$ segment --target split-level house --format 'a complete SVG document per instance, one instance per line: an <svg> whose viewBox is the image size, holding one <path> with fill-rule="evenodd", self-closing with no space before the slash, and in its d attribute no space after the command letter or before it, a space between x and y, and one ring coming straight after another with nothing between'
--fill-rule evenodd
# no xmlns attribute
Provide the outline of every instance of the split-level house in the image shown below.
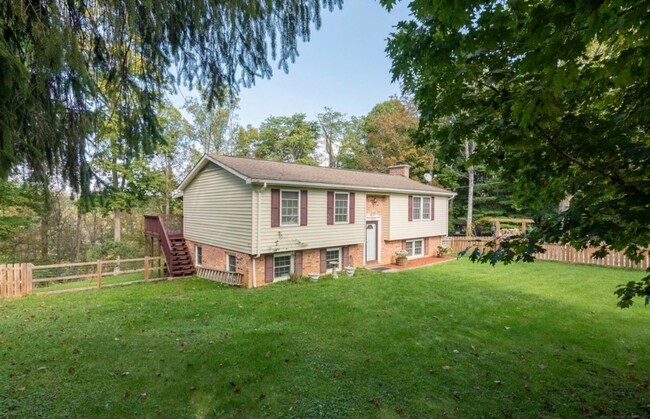
<svg viewBox="0 0 650 419"><path fill-rule="evenodd" d="M442 237L448 235L448 202L455 194L450 191L411 180L408 165L392 166L389 174L374 173L216 155L205 155L178 187L183 200L183 234L194 264L198 267L241 273L243 284L248 287L257 287L286 279L292 274L326 273L334 269L394 263L396 250L407 249L410 259L434 255Z"/></svg>

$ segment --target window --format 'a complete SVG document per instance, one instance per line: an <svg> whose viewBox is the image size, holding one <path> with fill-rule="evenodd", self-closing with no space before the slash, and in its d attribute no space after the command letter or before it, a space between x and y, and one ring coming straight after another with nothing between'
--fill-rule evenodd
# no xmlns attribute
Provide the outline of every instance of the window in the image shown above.
<svg viewBox="0 0 650 419"><path fill-rule="evenodd" d="M431 198L429 197L413 196L412 215L412 220L431 220Z"/></svg>
<svg viewBox="0 0 650 419"><path fill-rule="evenodd" d="M286 279L291 275L293 268L293 256L289 254L284 254L280 255L274 255L274 280Z"/></svg>
<svg viewBox="0 0 650 419"><path fill-rule="evenodd" d="M237 268L237 263L236 256L232 254L227 254L227 263L226 270L229 272L236 272Z"/></svg>
<svg viewBox="0 0 650 419"><path fill-rule="evenodd" d="M423 239L416 239L418 240L414 240L406 241L406 249L409 254L409 256L417 257L418 256L423 256L424 254L424 243Z"/></svg>
<svg viewBox="0 0 650 419"><path fill-rule="evenodd" d="M341 270L341 248L334 248L332 249L326 249L326 266L327 270L328 270L334 267L338 270Z"/></svg>
<svg viewBox="0 0 650 419"><path fill-rule="evenodd" d="M196 266L201 266L202 264L202 247L197 245L195 248L195 262Z"/></svg>
<svg viewBox="0 0 650 419"><path fill-rule="evenodd" d="M349 205L349 195L346 193L335 193L334 196L335 206L334 219L335 223L348 223Z"/></svg>
<svg viewBox="0 0 650 419"><path fill-rule="evenodd" d="M299 201L300 195L299 191L281 191L281 225L285 226L292 225L299 225L299 218L300 206Z"/></svg>

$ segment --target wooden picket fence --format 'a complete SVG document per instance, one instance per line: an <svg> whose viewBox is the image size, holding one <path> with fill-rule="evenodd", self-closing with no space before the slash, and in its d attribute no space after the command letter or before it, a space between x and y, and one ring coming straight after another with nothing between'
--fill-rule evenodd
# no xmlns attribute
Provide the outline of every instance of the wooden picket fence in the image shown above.
<svg viewBox="0 0 650 419"><path fill-rule="evenodd" d="M244 284L242 282L243 276L241 273L229 272L213 269L201 267L197 267L197 271L196 276L200 278L214 281L230 285L235 285L240 286Z"/></svg>
<svg viewBox="0 0 650 419"><path fill-rule="evenodd" d="M35 265L28 263L0 265L0 299L6 299L25 296L34 293L57 293L78 291L97 288L117 286L167 279L167 271L164 261L164 257L145 257L132 259L114 260L103 260L92 262L69 263L45 265ZM108 278L137 273L143 273L143 279L139 279L123 281L113 280L109 281ZM92 286L74 287L61 286L68 283L83 284L92 283Z"/></svg>
<svg viewBox="0 0 650 419"><path fill-rule="evenodd" d="M28 295L32 292L31 269L32 264L7 264L3 265L0 265L0 299L4 300L10 298L20 297Z"/></svg>
<svg viewBox="0 0 650 419"><path fill-rule="evenodd" d="M650 252L646 252L643 260L638 263L633 262L622 252L610 252L606 257L596 259L592 257L598 249L596 248L589 248L582 250L577 250L568 245L550 244L545 244L541 246L545 249L545 253L538 253L534 256L539 260L545 260L563 262L577 264L584 264L614 267L640 269L648 269L650 266ZM485 243L495 239L492 237L476 237L462 236L460 237L450 237L451 247L454 252L459 252L464 250L468 247L478 247L485 250Z"/></svg>

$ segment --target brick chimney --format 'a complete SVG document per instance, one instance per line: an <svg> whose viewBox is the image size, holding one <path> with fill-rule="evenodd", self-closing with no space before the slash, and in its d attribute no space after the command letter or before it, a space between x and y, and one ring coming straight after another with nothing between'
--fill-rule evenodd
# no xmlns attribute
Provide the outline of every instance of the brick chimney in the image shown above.
<svg viewBox="0 0 650 419"><path fill-rule="evenodd" d="M392 175L399 176L403 176L407 178L409 178L410 170L410 165L403 163L399 163L397 164L389 167L389 174Z"/></svg>

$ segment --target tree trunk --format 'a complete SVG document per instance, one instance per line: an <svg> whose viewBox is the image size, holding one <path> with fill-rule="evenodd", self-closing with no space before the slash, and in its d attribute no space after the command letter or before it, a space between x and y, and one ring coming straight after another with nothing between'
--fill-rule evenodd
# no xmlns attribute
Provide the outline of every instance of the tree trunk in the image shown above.
<svg viewBox="0 0 650 419"><path fill-rule="evenodd" d="M473 166L468 167L468 195L467 218L467 235L473 236L473 206L474 184L474 176L475 170Z"/></svg>
<svg viewBox="0 0 650 419"><path fill-rule="evenodd" d="M45 214L41 215L40 236L40 256L43 261L47 260L48 256L49 242L48 238L49 236L49 229L48 216Z"/></svg>
<svg viewBox="0 0 650 419"><path fill-rule="evenodd" d="M473 209L474 187L474 182L475 170L474 166L467 167L468 175L468 198L467 211L466 234L469 236L473 236ZM476 144L473 140L464 140L464 153L465 161L468 162L471 157L475 152Z"/></svg>
<svg viewBox="0 0 650 419"><path fill-rule="evenodd" d="M169 215L171 213L170 209L171 205L171 179L172 173L171 162L171 158L168 156L166 156L165 179L165 214Z"/></svg>
<svg viewBox="0 0 650 419"><path fill-rule="evenodd" d="M114 208L114 242L121 242L121 210L118 208ZM112 179L113 186L116 190L119 186L118 179L118 172L114 169L112 171ZM114 159L114 166L116 162Z"/></svg>
<svg viewBox="0 0 650 419"><path fill-rule="evenodd" d="M114 241L116 242L120 242L121 240L121 210L119 209L115 209L114 212Z"/></svg>
<svg viewBox="0 0 650 419"><path fill-rule="evenodd" d="M73 261L77 261L80 250L81 240L81 223L83 216L81 211L77 207L77 213L76 226L75 235L73 243L73 247L71 257Z"/></svg>

